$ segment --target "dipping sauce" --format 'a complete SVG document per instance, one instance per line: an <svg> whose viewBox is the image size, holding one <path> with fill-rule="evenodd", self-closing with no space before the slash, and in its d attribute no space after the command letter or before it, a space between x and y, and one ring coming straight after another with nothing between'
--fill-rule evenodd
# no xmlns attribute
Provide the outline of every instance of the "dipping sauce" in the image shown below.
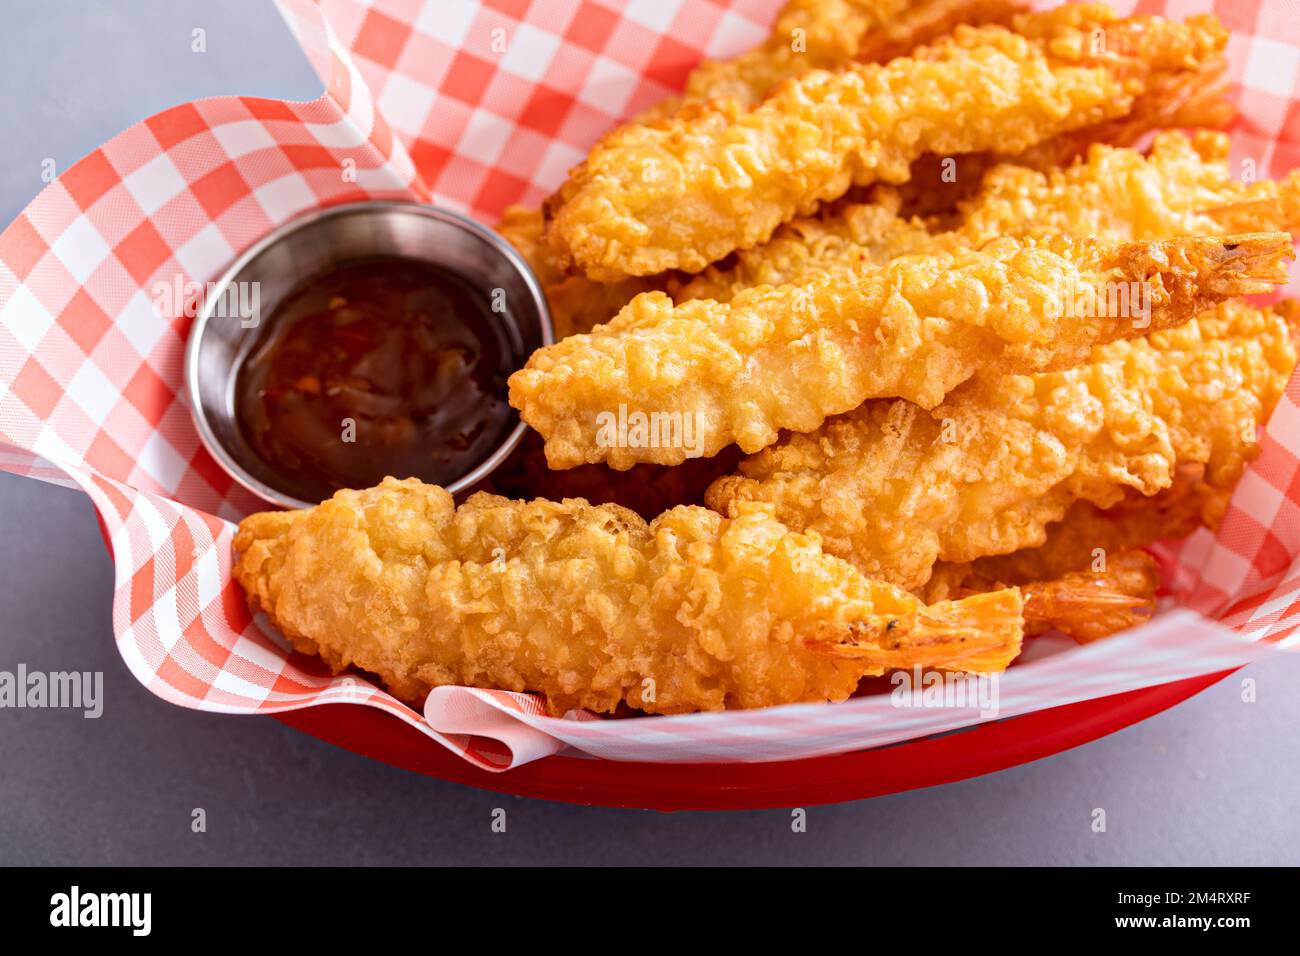
<svg viewBox="0 0 1300 956"><path fill-rule="evenodd" d="M300 499L319 502L341 488L367 488L389 475L446 484L462 476L491 453L517 423L506 399L508 375L517 367L504 332L504 316L492 312L489 296L446 270L418 261L392 257L374 257L343 263L309 279L281 301L264 324L266 331L240 369L234 386L237 424L250 447L276 476L273 484Z"/></svg>

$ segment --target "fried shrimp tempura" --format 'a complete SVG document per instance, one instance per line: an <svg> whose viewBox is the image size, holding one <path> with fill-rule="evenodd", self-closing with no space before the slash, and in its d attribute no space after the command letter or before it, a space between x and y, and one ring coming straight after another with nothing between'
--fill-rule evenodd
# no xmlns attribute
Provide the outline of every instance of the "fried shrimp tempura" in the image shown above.
<svg viewBox="0 0 1300 956"><path fill-rule="evenodd" d="M895 260L881 269L867 265L797 285L752 288L725 304L700 299L676 306L661 292L638 296L607 325L539 350L509 379L511 403L546 440L547 461L554 469L601 461L621 471L642 460L664 465L713 454L733 442L749 453L776 442L781 429L812 432L829 416L852 410L870 397L902 397L930 409L977 371L1025 373L1080 363L1094 345L1180 324L1217 301L1284 282L1292 243L1285 233L1108 245L1061 236L1031 247L1003 239L980 250ZM639 413L670 434L617 434L610 419L621 410ZM1137 290L1151 308L1139 320L1136 301L1127 308L1088 308L1085 302L1106 303L1118 285Z"/></svg>
<svg viewBox="0 0 1300 956"><path fill-rule="evenodd" d="M1020 239L1061 233L1118 241L1163 239L1195 235L1219 235L1247 231L1300 232L1300 170L1277 181L1239 182L1228 169L1229 138L1222 133L1200 132L1190 137L1176 131L1158 134L1147 156L1134 149L1094 145L1080 164L1046 172L1015 164L1001 164L988 172L976 194L959 204L952 228L932 233L920 219L900 216L901 200L895 190L877 188L872 202L829 205L817 216L799 218L781 227L766 244L738 253L727 267L712 266L686 281L668 282L667 290L676 302L703 297L725 302L747 287L797 282L823 271L848 269L861 262L881 264L902 255L980 247L1002 235Z"/></svg>
<svg viewBox="0 0 1300 956"><path fill-rule="evenodd" d="M962 23L972 25L1006 22L1024 6L1011 0L789 0L777 16L765 44L728 60L703 62L690 73L682 99L671 99L640 118L642 122L670 115L684 103L728 99L747 109L753 108L782 80L800 77L815 69L835 68L851 61L868 62L889 60L938 37Z"/></svg>
<svg viewBox="0 0 1300 956"><path fill-rule="evenodd" d="M375 489L341 492L313 509L255 514L240 524L234 573L254 608L261 608L299 651L319 655L337 672L352 665L377 674L394 694L416 704L436 685L456 684L542 693L553 715L580 707L610 713L622 702L653 714L845 699L863 676L916 665L956 669L1003 669L1019 650L1022 626L1020 592L1010 589L928 607L907 593L859 574L847 563L821 553L814 537L792 533L762 512L729 519L700 507L676 507L648 525L627 509L572 500L518 502L480 493L457 509L448 493L418 481L387 479Z"/></svg>
<svg viewBox="0 0 1300 956"><path fill-rule="evenodd" d="M1196 69L1202 60L1220 55L1227 34L1213 17L1192 17L1184 24L1147 16L1119 20L1105 8L1083 4L1016 18L1018 33L997 26L961 27L934 45L883 64L854 65L838 71L816 71L781 85L756 109L744 112L732 101L695 104L666 122L625 126L601 140L548 205L548 239L566 267L571 263L591 278L608 281L676 269L696 271L732 252L766 240L780 224L844 194L853 185L907 180L910 163L928 151L946 155L993 150L1021 152L1051 137L1125 115L1143 90L1170 74ZM1094 40L1104 34L1104 51Z"/></svg>
<svg viewBox="0 0 1300 956"><path fill-rule="evenodd" d="M796 434L740 464L740 473L718 480L705 495L708 505L728 514L762 505L789 527L818 532L826 551L851 561L862 571L912 590L926 584L936 561L965 562L1043 544L1049 527L1081 499L1104 509L1120 502L1126 489L1148 497L1170 486L1180 465L1203 464L1208 484L1230 488L1255 452L1255 431L1267 420L1295 365L1296 354L1286 316L1233 300L1179 328L1098 348L1089 363L1066 371L1028 376L977 376L929 413L908 402L873 401L809 434Z"/></svg>
<svg viewBox="0 0 1300 956"><path fill-rule="evenodd" d="M766 44L730 60L704 62L689 75L684 98L671 98L637 118L642 123L669 116L686 102L728 98L748 109L756 105L779 80L824 68L840 67L851 60L868 61L893 58L952 29L958 23L978 24L1006 22L1023 7L1014 0L790 0L777 17ZM663 281L649 277L597 283L583 276L566 274L558 256L545 242L543 212L516 205L506 209L496 229L521 253L537 275L549 302L556 338L587 331L610 318L638 293L662 288Z"/></svg>
<svg viewBox="0 0 1300 956"><path fill-rule="evenodd" d="M1091 146L1104 143L1114 147L1134 146L1149 133L1163 129L1225 129L1237 115L1234 107L1225 94L1228 84L1227 60L1222 50L1201 58L1193 69L1167 73L1154 79L1135 99L1125 116L1053 137L1016 155L977 153L948 157L930 154L913 163L911 180L899 187L906 214L923 216L950 212L991 167L1002 161L1046 172L1067 166L1084 156Z"/></svg>
<svg viewBox="0 0 1300 956"><path fill-rule="evenodd" d="M757 104L778 81L822 68L836 68L854 59L863 62L892 58L950 31L957 23L980 24L1007 22L1024 7L1014 0L790 0L778 15L766 44L730 60L704 62L690 73L683 97L670 98L636 119L642 124L673 115L686 102L731 98L747 110ZM590 330L595 325L606 321L637 294L663 287L663 282L649 277L597 283L583 276L566 274L557 254L545 243L543 212L517 205L506 209L496 229L525 257L546 293L557 338Z"/></svg>
<svg viewBox="0 0 1300 956"><path fill-rule="evenodd" d="M1043 172L1012 164L996 167L984 178L978 196L958 206L963 221L956 231L965 244L978 245L1002 234L1023 237L1068 232L1120 240L1160 239L1186 235L1232 233L1251 222L1250 231L1300 231L1300 172L1292 172L1282 179L1245 182L1235 179L1228 166L1230 142L1226 134L1202 130L1190 136L1175 131L1157 135L1147 156L1133 149L1094 145L1083 161L1066 169ZM1252 219L1240 215L1243 206L1254 211Z"/></svg>
<svg viewBox="0 0 1300 956"><path fill-rule="evenodd" d="M874 186L870 202L840 202L781 226L768 242L730 257L727 265L713 264L700 274L630 279L611 284L593 282L581 276L557 277L547 289L558 338L587 331L607 321L638 293L662 288L678 303L702 297L725 303L747 287L796 283L821 272L846 270L866 261L880 266L899 256L978 247L1002 235L1023 238L1062 233L1119 241L1230 234L1250 229L1300 233L1300 170L1276 181L1235 181L1228 168L1228 136L1202 130L1190 137L1176 131L1158 134L1148 154L1096 143L1081 162L1063 169L1040 170L1009 162L988 170L979 189L960 205L946 228L936 231L922 219L901 215L902 198L894 187ZM529 259L547 259L540 214L515 211L500 228Z"/></svg>
<svg viewBox="0 0 1300 956"><path fill-rule="evenodd" d="M669 99L638 118L641 123L669 117L686 103L728 99L747 110L758 104L779 81L822 68L833 68L855 59L870 34L904 13L910 4L905 0L789 0L778 13L764 44L727 60L705 60L690 72L682 97ZM938 6L921 0L917 7ZM958 2L962 8L971 4Z"/></svg>

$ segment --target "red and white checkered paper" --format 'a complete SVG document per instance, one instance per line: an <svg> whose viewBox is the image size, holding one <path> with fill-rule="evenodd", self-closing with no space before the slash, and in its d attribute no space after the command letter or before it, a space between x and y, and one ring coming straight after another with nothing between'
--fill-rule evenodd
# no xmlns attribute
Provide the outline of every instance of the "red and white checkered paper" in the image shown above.
<svg viewBox="0 0 1300 956"><path fill-rule="evenodd" d="M359 676L332 676L314 659L290 653L265 622L253 619L230 576L233 521L265 505L239 487L202 451L182 395L182 354L190 319L155 314L153 283L212 279L242 250L299 211L362 198L428 199L491 223L509 202L541 200L604 130L673 91L700 58L735 54L761 40L780 0L321 0L278 0L286 19L327 88L310 104L230 96L177 106L124 131L60 176L0 235L0 469L82 488L91 497L109 535L117 572L113 616L117 645L133 674L156 695L182 706L224 713L269 713L344 701L382 708L485 769L503 770L568 747L604 759L675 762L781 760L851 751L958 728L983 719L975 708L898 708L885 693L833 705L802 705L757 711L603 721L587 714L551 719L528 694L439 687L419 714ZM1300 379L1294 379L1266 432L1263 454L1244 478L1217 539L1205 532L1167 553L1179 603L1142 628L1084 648L1050 637L1036 640L1000 682L999 717L1215 672L1300 640ZM1177 16L1214 8L1233 31L1229 52L1241 121L1233 136L1238 157L1252 157L1263 175L1279 176L1300 163L1300 21L1294 0L1217 3L1171 0L1136 6Z"/></svg>

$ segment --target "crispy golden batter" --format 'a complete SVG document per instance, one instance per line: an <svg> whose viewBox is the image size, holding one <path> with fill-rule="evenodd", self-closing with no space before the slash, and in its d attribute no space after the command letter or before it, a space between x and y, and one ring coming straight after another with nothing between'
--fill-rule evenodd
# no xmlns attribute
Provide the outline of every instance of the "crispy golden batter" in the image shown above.
<svg viewBox="0 0 1300 956"><path fill-rule="evenodd" d="M1103 510L1085 501L1076 502L1061 521L1048 526L1045 543L1008 554L983 557L969 563L938 563L930 580L915 593L928 603L955 599L1016 585L1025 599L1025 636L1058 630L1084 643L1122 631L1147 619L1154 609L1159 577L1155 559L1140 549L1161 540L1182 538L1200 527L1216 529L1231 495L1232 487L1216 488L1203 481L1204 465L1181 465L1170 487L1149 498L1127 488L1120 504Z"/></svg>
<svg viewBox="0 0 1300 956"><path fill-rule="evenodd" d="M1157 239L1202 234L1228 234L1249 230L1300 232L1300 170L1277 181L1244 182L1234 179L1227 165L1229 142L1225 134L1202 131L1190 137L1178 132L1159 133L1149 154L1096 143L1078 165L1045 171L1008 162L989 169L979 190L959 205L947 228L934 231L921 219L901 215L902 199L894 187L874 186L870 201L829 204L812 216L800 217L780 227L767 243L740 252L694 276L677 274L597 284L580 276L556 277L547 289L558 338L587 331L611 318L638 293L663 288L677 302L707 297L724 303L748 287L794 283L821 272L846 269L863 262L883 264L898 256L982 245L1001 235L1023 238L1059 233L1119 240ZM516 221L500 227L530 261L551 255L542 240L540 213L507 212Z"/></svg>
<svg viewBox="0 0 1300 956"><path fill-rule="evenodd" d="M821 68L838 67L853 59L865 61L897 56L946 32L959 22L972 24L1005 22L1023 6L1014 0L790 0L777 17L767 43L732 60L704 62L689 75L684 101L732 98L748 109L760 101L777 81ZM505 211L497 228L525 258L538 277L548 300L557 338L586 331L612 317L635 295L663 287L663 279L646 277L599 284L580 275L566 275L557 255L543 240L544 222L541 211L513 205ZM671 98L637 118L643 124L672 114L682 107L683 98Z"/></svg>
<svg viewBox="0 0 1300 956"><path fill-rule="evenodd" d="M927 604L1009 586L1019 586L1026 600L1025 635L1057 629L1084 643L1134 626L1151 613L1159 580L1154 559L1142 549L1162 540L1184 538L1199 527L1216 529L1226 508L1237 476L1222 475L1230 484L1217 488L1205 482L1205 464L1179 464L1170 486L1150 498L1129 487L1119 503L1103 510L1086 501L1075 502L1062 520L1047 527L1045 543L1006 554L983 557L969 563L937 563L931 579L916 592ZM1243 467L1254 449L1243 443L1241 461Z"/></svg>
<svg viewBox="0 0 1300 956"><path fill-rule="evenodd" d="M1000 24L1010 26L1029 6L1024 0L911 0L904 11L861 36L853 59L860 62L884 62L909 53L918 47L930 44L962 25L975 26ZM828 68L838 65L832 61L818 67ZM836 29L828 23L827 31ZM815 4L819 0L808 0Z"/></svg>
<svg viewBox="0 0 1300 956"><path fill-rule="evenodd" d="M781 80L803 76L815 69L835 68L850 61L870 62L891 59L947 33L960 23L971 25L1006 22L1024 6L1012 0L789 0L777 16L765 44L729 60L703 62L690 73L682 99L671 99L638 119L643 122L667 116L684 103L730 98L746 109L754 108Z"/></svg>
<svg viewBox="0 0 1300 956"><path fill-rule="evenodd" d="M252 515L240 525L234 578L298 649L321 656L336 672L352 665L376 673L398 697L418 703L434 685L457 684L542 693L554 715L579 706L607 713L623 702L650 713L666 713L845 699L862 677L891 667L1002 668L1020 650L1021 598L1014 588L928 608L907 593L859 574L849 564L821 553L814 537L792 533L762 512L731 520L699 507L676 507L648 525L630 511L613 505L593 506L581 500L516 502L480 493L457 509L448 493L431 485L388 478L375 489L341 492L315 509Z"/></svg>
<svg viewBox="0 0 1300 956"><path fill-rule="evenodd" d="M779 81L818 69L837 67L856 58L869 35L905 12L909 0L789 0L777 15L766 42L729 60L705 60L690 73L682 97L670 99L637 119L642 123L668 117L686 103L728 98L747 110L758 104ZM925 7L938 4L921 2L915 5Z"/></svg>
<svg viewBox="0 0 1300 956"><path fill-rule="evenodd" d="M1083 643L1113 634L1139 623L1152 612L1159 579L1155 559L1142 550L1160 541L1182 539L1199 528L1218 529L1238 476L1222 476L1229 483L1220 488L1206 483L1204 464L1181 464L1169 487L1150 498L1126 488L1120 503L1103 510L1086 501L1077 501L1060 521L1049 526L1043 544L1008 554L987 556L965 564L938 563L929 582L915 593L928 603L957 599L976 593L1017 585L1026 599L1025 635L1057 629ZM1242 446L1242 468L1256 450L1251 446Z"/></svg>
<svg viewBox="0 0 1300 956"><path fill-rule="evenodd" d="M900 216L901 200L895 189L876 188L871 202L828 205L816 216L799 218L781 227L766 244L736 254L727 267L713 266L683 281L670 281L666 289L676 302L705 297L724 302L753 285L794 283L824 271L848 269L861 262L882 264L898 256L965 247L977 248L998 237L1030 238L1058 233L1120 241L1228 234L1250 230L1300 232L1300 170L1279 181L1242 182L1233 178L1228 167L1229 140L1223 133L1201 132L1192 137L1176 132L1158 134L1148 156L1130 148L1093 145L1084 161L1064 169L1043 171L1015 164L1001 164L988 172L976 194L959 204L952 228L931 233L920 219Z"/></svg>
<svg viewBox="0 0 1300 956"><path fill-rule="evenodd" d="M985 177L978 196L959 206L963 221L957 232L965 244L978 245L1000 235L1033 236L1065 231L1116 239L1155 239L1186 235L1231 233L1249 222L1251 231L1291 231L1300 227L1300 171L1276 181L1241 182L1228 167L1229 139L1222 133L1202 131L1190 137L1178 132L1159 133L1146 157L1133 149L1094 145L1083 162L1066 169L1043 172L1012 164L997 167ZM1242 206L1253 209L1253 218L1241 215Z"/></svg>
<svg viewBox="0 0 1300 956"><path fill-rule="evenodd" d="M1086 501L1075 502L1062 520L1049 526L1044 544L1007 554L982 557L971 563L959 565L937 564L934 577L918 593L928 601L949 599L955 591L944 583L967 576L970 570L987 580L1018 584L1055 578L1090 567L1111 555L1149 546L1158 541L1183 538L1201 527L1217 530L1237 480L1233 475L1223 476L1229 483L1219 488L1206 482L1204 464L1184 464L1179 467L1170 487L1149 498L1129 488L1119 503L1103 510ZM1255 449L1243 443L1241 459L1243 467Z"/></svg>
<svg viewBox="0 0 1300 956"><path fill-rule="evenodd" d="M829 416L851 410L869 398L901 396L930 409L980 368L993 372L1025 372L1070 366L1084 359L1095 344L1179 324L1217 301L1286 281L1286 263L1293 255L1289 235L1262 234L1221 239L1202 237L1113 246L1061 236L1031 247L1004 239L976 251L897 259L881 269L865 265L796 285L750 289L726 304L700 299L676 307L660 292L639 296L606 325L539 350L510 379L510 402L544 438L551 468L601 461L621 471L640 461L669 465L734 444L750 453L775 442L781 429L810 432ZM667 437L616 434L610 420L624 412L656 417ZM1114 293L1133 288L1139 293L1126 308ZM1147 302L1150 314L1138 318L1138 300Z"/></svg>
<svg viewBox="0 0 1300 956"><path fill-rule="evenodd" d="M609 283L596 282L579 275L564 275L553 251L543 240L543 213L516 204L506 209L496 229L520 253L533 270L546 296L556 339L561 339L569 335L588 331L596 325L607 321L638 294L663 288L664 280L658 277L631 278Z"/></svg>
<svg viewBox="0 0 1300 956"><path fill-rule="evenodd" d="M593 279L610 280L677 269L696 271L734 251L765 241L781 223L812 211L818 201L838 199L851 185L906 181L909 164L927 151L947 155L989 150L1020 152L1054 136L1128 114L1136 96L1169 75L1198 69L1202 60L1219 55L1227 35L1213 17L1193 17L1185 25L1157 18L1116 19L1106 8L1081 4L1016 19L1019 33L996 26L959 29L933 46L883 64L854 65L838 71L816 71L781 85L759 107L747 112L730 100L690 105L669 121L625 126L601 140L548 205L548 240L562 258Z"/></svg>
<svg viewBox="0 0 1300 956"><path fill-rule="evenodd" d="M766 243L730 255L725 264L713 264L699 274L668 278L666 292L678 303L696 299L710 299L725 303L744 290L758 286L797 283L821 273L847 271L864 263L882 266L899 256L948 251L967 245L956 240L954 233L932 233L920 218L903 218L899 213L901 201L895 188L874 187L871 202L843 202L824 206L816 215L799 217L781 226Z"/></svg>
<svg viewBox="0 0 1300 956"><path fill-rule="evenodd" d="M762 503L789 527L820 533L826 551L850 560L863 571L910 589L924 586L936 561L963 562L1043 544L1049 524L1062 518L1074 502L1084 500L1103 508L1118 504L1126 488L1148 497L1170 486L1179 464L1202 463L1211 486L1229 487L1255 451L1255 430L1266 421L1297 361L1286 318L1273 311L1232 300L1185 326L1098 348L1089 363L1066 371L1028 376L978 375L929 413L908 402L873 401L809 434L790 435L780 444L742 462L739 474L718 480L705 496L708 504L726 514Z"/></svg>
<svg viewBox="0 0 1300 956"><path fill-rule="evenodd" d="M951 157L928 154L913 164L911 180L899 187L904 209L908 215L948 214L977 185L985 172L1001 161L1044 171L1066 167L1086 154L1091 145L1102 143L1117 147L1135 146L1146 134L1163 129L1221 129L1227 127L1237 113L1225 94L1228 84L1227 61L1222 49L1200 58L1194 68L1157 75L1135 99L1125 116L1055 136L1014 156L992 152L967 154ZM1224 231L1247 231L1247 226Z"/></svg>
<svg viewBox="0 0 1300 956"><path fill-rule="evenodd" d="M543 239L544 222L540 211L510 207L498 228L522 253L543 282L558 338L587 331L608 320L640 292L664 289L678 302L694 298L728 299L754 285L791 283L820 270L844 268L865 260L881 264L897 256L959 246L977 247L997 235L1028 236L1058 232L1135 239L1266 230L1300 231L1300 171L1279 182L1244 183L1234 179L1227 168L1228 142L1226 135L1201 130L1192 140L1177 131L1158 134L1149 158L1132 149L1096 143L1063 143L1068 137L1056 137L1030 155L994 166L962 156L960 178L984 179L979 189L955 210L949 227L932 234L925 221L899 213L908 203L897 188L876 186L871 201L834 203L781 226L766 243L736 253L724 267L715 263L696 276L675 273L604 283L562 273L556 255ZM1054 168L1047 153L1063 162L1077 149L1087 150L1084 163L1062 169ZM1191 125L1190 121L1155 113L1149 125ZM922 162L913 164L911 187L928 179ZM1149 127L1130 117L1134 138ZM1216 118L1204 110L1197 118L1210 122ZM1107 232L1088 231L1105 224Z"/></svg>

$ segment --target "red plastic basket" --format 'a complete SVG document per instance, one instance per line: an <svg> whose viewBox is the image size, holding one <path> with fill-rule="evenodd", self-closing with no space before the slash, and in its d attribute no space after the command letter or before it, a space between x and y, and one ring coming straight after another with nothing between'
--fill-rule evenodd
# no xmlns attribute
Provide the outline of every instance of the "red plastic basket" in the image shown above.
<svg viewBox="0 0 1300 956"><path fill-rule="evenodd" d="M429 776L500 792L580 804L662 810L719 810L806 806L854 800L967 779L1058 753L1127 727L1175 705L1230 674L1229 670L1117 695L1084 701L977 726L963 731L850 754L787 762L719 764L659 764L620 762L556 755L498 774L483 771L452 754L397 719L365 706L325 705L275 716L289 726L354 752Z"/></svg>
<svg viewBox="0 0 1300 956"><path fill-rule="evenodd" d="M413 728L383 712L367 707L331 704L271 716L291 727L363 756L435 778L499 792L586 805L675 811L749 809L818 805L873 797L971 778L1042 758L1103 737L1176 705L1234 672L1228 670L1134 691L1094 699L983 724L955 732L865 751L796 761L719 764L663 764L611 761L559 754L499 774L481 770L448 751ZM102 517L96 513L99 530L111 557L114 550Z"/></svg>

